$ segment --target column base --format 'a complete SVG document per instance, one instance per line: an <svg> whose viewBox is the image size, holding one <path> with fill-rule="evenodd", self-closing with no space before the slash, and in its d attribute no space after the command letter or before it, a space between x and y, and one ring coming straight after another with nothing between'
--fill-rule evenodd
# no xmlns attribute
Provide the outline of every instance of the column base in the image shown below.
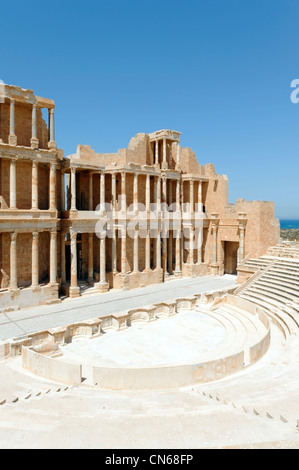
<svg viewBox="0 0 299 470"><path fill-rule="evenodd" d="M219 264L217 263L212 263L211 265L210 263L211 274L217 276L215 275L219 275Z"/></svg>
<svg viewBox="0 0 299 470"><path fill-rule="evenodd" d="M182 271L180 270L175 270L174 273L175 277L180 278L182 277Z"/></svg>
<svg viewBox="0 0 299 470"><path fill-rule="evenodd" d="M9 135L9 137L8 141L9 145L16 146L17 144L17 136L15 135Z"/></svg>
<svg viewBox="0 0 299 470"><path fill-rule="evenodd" d="M39 147L39 140L37 138L33 137L30 139L31 147L31 148L36 149L40 148Z"/></svg>
<svg viewBox="0 0 299 470"><path fill-rule="evenodd" d="M90 278L92 277L88 278L87 282L88 282L89 285L93 286L95 282L94 278Z"/></svg>
<svg viewBox="0 0 299 470"><path fill-rule="evenodd" d="M10 285L9 290L12 294L15 294L19 292L20 290L21 289L16 286L11 286Z"/></svg>
<svg viewBox="0 0 299 470"><path fill-rule="evenodd" d="M94 283L94 287L96 287L98 291L102 293L104 292L108 292L109 288L109 284L108 283L104 281L101 281L99 282L95 284Z"/></svg>
<svg viewBox="0 0 299 470"><path fill-rule="evenodd" d="M38 285L31 285L31 288L33 292L40 292L41 290L41 286L37 284Z"/></svg>
<svg viewBox="0 0 299 470"><path fill-rule="evenodd" d="M80 296L80 289L77 285L77 287L70 287L69 290L69 297L71 298L75 298Z"/></svg>
<svg viewBox="0 0 299 470"><path fill-rule="evenodd" d="M51 150L56 150L57 148L57 146L56 141L49 141L48 144L48 149Z"/></svg>

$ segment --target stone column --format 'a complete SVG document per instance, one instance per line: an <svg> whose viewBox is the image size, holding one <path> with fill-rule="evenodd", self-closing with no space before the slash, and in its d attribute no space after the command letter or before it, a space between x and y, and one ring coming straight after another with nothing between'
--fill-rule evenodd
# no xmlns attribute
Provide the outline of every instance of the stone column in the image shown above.
<svg viewBox="0 0 299 470"><path fill-rule="evenodd" d="M17 234L16 232L12 232L11 234L10 232L10 240L11 238L10 245L10 290L14 290L18 289L17 280Z"/></svg>
<svg viewBox="0 0 299 470"><path fill-rule="evenodd" d="M137 212L138 210L138 174L136 173L134 173L134 182L133 193L133 197L134 211Z"/></svg>
<svg viewBox="0 0 299 470"><path fill-rule="evenodd" d="M197 250L197 264L201 264L202 262L202 253L203 235L203 223L201 220L198 230Z"/></svg>
<svg viewBox="0 0 299 470"><path fill-rule="evenodd" d="M108 284L106 280L106 234L104 230L100 238L100 281L98 285L97 284L98 289L102 292L104 292L108 291Z"/></svg>
<svg viewBox="0 0 299 470"><path fill-rule="evenodd" d="M76 169L75 167L71 167L71 210L76 210Z"/></svg>
<svg viewBox="0 0 299 470"><path fill-rule="evenodd" d="M147 214L149 213L150 209L150 176L148 173L146 176L146 210Z"/></svg>
<svg viewBox="0 0 299 470"><path fill-rule="evenodd" d="M39 284L39 234L37 231L32 233L32 287L37 287Z"/></svg>
<svg viewBox="0 0 299 470"><path fill-rule="evenodd" d="M89 175L89 207L89 211L93 211L93 174L90 170Z"/></svg>
<svg viewBox="0 0 299 470"><path fill-rule="evenodd" d="M39 141L37 137L37 105L35 104L33 104L32 111L32 136L30 141L31 143L31 147L35 149L37 149L39 145Z"/></svg>
<svg viewBox="0 0 299 470"><path fill-rule="evenodd" d="M65 233L63 230L61 233L60 258L61 268L61 283L64 284L66 283L66 274L65 255Z"/></svg>
<svg viewBox="0 0 299 470"><path fill-rule="evenodd" d="M157 139L155 142L155 164L158 165L159 163L159 142Z"/></svg>
<svg viewBox="0 0 299 470"><path fill-rule="evenodd" d="M112 197L112 201L113 211L116 211L116 174L114 173L112 173L111 187Z"/></svg>
<svg viewBox="0 0 299 470"><path fill-rule="evenodd" d="M9 140L9 145L13 145L16 146L17 144L17 137L15 134L15 100L13 99L11 99L10 104L10 127Z"/></svg>
<svg viewBox="0 0 299 470"><path fill-rule="evenodd" d="M212 234L212 257L211 270L211 274L215 275L219 274L219 264L217 258L217 237L219 218L219 214L217 213L211 213Z"/></svg>
<svg viewBox="0 0 299 470"><path fill-rule="evenodd" d="M126 274L126 232L124 228L122 228L121 237L121 274L124 275Z"/></svg>
<svg viewBox="0 0 299 470"><path fill-rule="evenodd" d="M137 227L135 230L134 236L133 255L133 268L134 272L138 272L139 270L139 249L138 251L139 245L139 232Z"/></svg>
<svg viewBox="0 0 299 470"><path fill-rule="evenodd" d="M240 226L239 230L240 234L239 254L239 263L243 263L242 262L244 258L244 240L245 230L243 226Z"/></svg>
<svg viewBox="0 0 299 470"><path fill-rule="evenodd" d="M247 216L246 212L240 212L238 213L239 233L239 241L238 260L238 264L242 263L243 260L245 256L245 245L244 247L245 241L245 230L247 222Z"/></svg>
<svg viewBox="0 0 299 470"><path fill-rule="evenodd" d="M32 209L37 210L38 208L38 162L36 161L32 161Z"/></svg>
<svg viewBox="0 0 299 470"><path fill-rule="evenodd" d="M57 282L57 233L56 229L51 229L50 234L50 284L56 284Z"/></svg>
<svg viewBox="0 0 299 470"><path fill-rule="evenodd" d="M17 159L14 158L10 160L10 209L16 209L16 165Z"/></svg>
<svg viewBox="0 0 299 470"><path fill-rule="evenodd" d="M106 173L102 172L100 174L100 210L103 215L106 211L105 210L105 174Z"/></svg>
<svg viewBox="0 0 299 470"><path fill-rule="evenodd" d="M161 210L161 180L160 176L157 176L157 209L159 213Z"/></svg>
<svg viewBox="0 0 299 470"><path fill-rule="evenodd" d="M150 229L147 229L146 238L145 255L146 255L145 264L145 270L148 271L150 270Z"/></svg>
<svg viewBox="0 0 299 470"><path fill-rule="evenodd" d="M113 230L112 245L112 269L113 273L117 273L117 257L116 242L117 244L116 235L116 231L115 226L113 226Z"/></svg>
<svg viewBox="0 0 299 470"><path fill-rule="evenodd" d="M212 252L212 261L214 264L217 263L217 225L212 225L212 237L213 241Z"/></svg>
<svg viewBox="0 0 299 470"><path fill-rule="evenodd" d="M202 211L202 183L203 182L199 181L198 186L198 209L201 213Z"/></svg>
<svg viewBox="0 0 299 470"><path fill-rule="evenodd" d="M64 211L65 209L65 176L64 172L61 171L60 177L61 191L61 201L60 203L61 207L61 211Z"/></svg>
<svg viewBox="0 0 299 470"><path fill-rule="evenodd" d="M180 180L177 180L176 183L176 212L179 212L181 210L180 197Z"/></svg>
<svg viewBox="0 0 299 470"><path fill-rule="evenodd" d="M162 201L163 203L167 203L167 181L165 177L163 177L162 180Z"/></svg>
<svg viewBox="0 0 299 470"><path fill-rule="evenodd" d="M190 264L194 264L194 227L192 226L190 226L190 230L189 247L189 262Z"/></svg>
<svg viewBox="0 0 299 470"><path fill-rule="evenodd" d="M49 206L50 206L49 209L52 210L56 210L56 164L52 163L50 165L50 169L49 188L49 193L50 191L49 198L50 203Z"/></svg>
<svg viewBox="0 0 299 470"><path fill-rule="evenodd" d="M168 168L166 152L167 152L166 142L166 138L163 138L163 160L162 167L163 169L167 169Z"/></svg>
<svg viewBox="0 0 299 470"><path fill-rule="evenodd" d="M161 230L159 229L157 230L156 247L156 269L161 269Z"/></svg>
<svg viewBox="0 0 299 470"><path fill-rule="evenodd" d="M193 217L194 211L194 181L192 180L190 180L190 211L191 217Z"/></svg>
<svg viewBox="0 0 299 470"><path fill-rule="evenodd" d="M71 270L70 291L70 297L78 297L80 294L80 290L78 286L77 271L77 234L76 232L72 232L70 233L71 243Z"/></svg>
<svg viewBox="0 0 299 470"><path fill-rule="evenodd" d="M175 275L178 277L180 277L182 273L181 268L181 231L179 230L177 230L176 234L175 253Z"/></svg>
<svg viewBox="0 0 299 470"><path fill-rule="evenodd" d="M167 277L169 274L167 270L167 237L163 237L162 240L162 268L164 273L164 277Z"/></svg>
<svg viewBox="0 0 299 470"><path fill-rule="evenodd" d="M95 283L94 282L94 264L93 245L93 233L88 233L88 282L91 284Z"/></svg>
<svg viewBox="0 0 299 470"><path fill-rule="evenodd" d="M168 247L168 268L169 274L171 274L173 270L172 266L173 262L172 244L173 235L173 231L171 230L169 230Z"/></svg>
<svg viewBox="0 0 299 470"><path fill-rule="evenodd" d="M49 109L49 137L48 148L51 149L56 149L55 134L54 112L54 111L53 107L52 109Z"/></svg>
<svg viewBox="0 0 299 470"><path fill-rule="evenodd" d="M121 174L121 209L122 211L126 211L126 174L127 173L123 172Z"/></svg>

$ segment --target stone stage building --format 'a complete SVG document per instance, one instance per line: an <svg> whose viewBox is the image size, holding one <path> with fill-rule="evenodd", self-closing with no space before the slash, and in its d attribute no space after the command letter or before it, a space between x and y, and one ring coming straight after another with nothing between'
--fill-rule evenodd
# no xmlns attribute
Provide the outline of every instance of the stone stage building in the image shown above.
<svg viewBox="0 0 299 470"><path fill-rule="evenodd" d="M56 148L54 118L55 104L53 100L38 97L30 90L3 84L0 94L0 310L4 310L58 301L60 295L79 296L82 286L89 284L95 291L104 292L111 288L126 289L164 281L173 277L233 273L246 256L259 257L279 241L279 221L274 218L274 204L270 202L237 200L235 205L228 203L228 181L226 176L216 174L213 164L199 165L193 150L180 146L180 131L162 130L149 134L141 133L132 138L127 148L111 154L97 153L88 146L79 145L75 154L65 157L62 149Z"/></svg>

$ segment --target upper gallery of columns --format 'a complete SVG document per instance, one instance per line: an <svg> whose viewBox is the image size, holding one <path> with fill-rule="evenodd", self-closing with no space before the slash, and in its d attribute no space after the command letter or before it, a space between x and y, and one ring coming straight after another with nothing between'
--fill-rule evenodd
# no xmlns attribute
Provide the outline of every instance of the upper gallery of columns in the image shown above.
<svg viewBox="0 0 299 470"><path fill-rule="evenodd" d="M8 145L11 147L28 147L35 150L49 150L56 151L57 147L55 139L55 104L53 100L36 96L32 90L19 87L0 83L0 145ZM46 109L46 115L43 117L42 109Z"/></svg>
<svg viewBox="0 0 299 470"><path fill-rule="evenodd" d="M143 133L139 133L131 139L127 148L122 148L114 153L96 153L94 149L87 145L77 145L77 152L66 157L65 168L73 166L79 169L109 171L109 172L125 170L133 172L136 171L153 172L157 173L164 172L165 176L174 179L183 173L197 176L197 178L209 178L211 172L208 165L200 165L194 152L189 148L182 148L180 145L180 139L181 133L173 130L161 130L149 134Z"/></svg>

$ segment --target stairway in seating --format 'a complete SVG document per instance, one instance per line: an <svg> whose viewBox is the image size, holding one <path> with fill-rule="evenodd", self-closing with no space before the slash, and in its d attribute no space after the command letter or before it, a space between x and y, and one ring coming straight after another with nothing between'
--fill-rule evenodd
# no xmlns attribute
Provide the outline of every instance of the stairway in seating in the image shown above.
<svg viewBox="0 0 299 470"><path fill-rule="evenodd" d="M298 333L299 323L299 258L294 257L272 256L268 253L273 253L273 247L263 257L246 261L243 265L257 268L256 274L252 276L252 281L246 282L238 290L237 295L245 299L257 304L265 309L270 318L281 328L285 337Z"/></svg>

